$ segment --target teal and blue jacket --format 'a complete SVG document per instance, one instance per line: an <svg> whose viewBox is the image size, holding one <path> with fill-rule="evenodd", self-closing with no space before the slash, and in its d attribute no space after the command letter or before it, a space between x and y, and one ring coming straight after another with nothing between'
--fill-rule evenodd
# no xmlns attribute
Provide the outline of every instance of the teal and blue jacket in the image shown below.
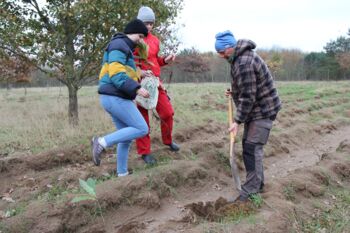
<svg viewBox="0 0 350 233"><path fill-rule="evenodd" d="M99 87L98 92L99 94L116 96L127 99L135 99L137 90L140 88L140 84L138 82L140 75L137 71L133 55L133 51L136 45L135 43L128 38L124 33L118 33L114 35L104 52L102 66L99 77Z"/></svg>

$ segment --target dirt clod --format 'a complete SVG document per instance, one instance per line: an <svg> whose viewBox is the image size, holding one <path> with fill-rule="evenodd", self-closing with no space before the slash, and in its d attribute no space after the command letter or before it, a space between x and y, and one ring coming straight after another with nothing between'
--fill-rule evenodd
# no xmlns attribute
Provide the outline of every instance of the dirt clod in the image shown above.
<svg viewBox="0 0 350 233"><path fill-rule="evenodd" d="M156 209L160 208L160 199L156 192L147 192L145 193L140 194L138 198L136 199L135 203L140 205L140 206L144 207L148 209Z"/></svg>
<svg viewBox="0 0 350 233"><path fill-rule="evenodd" d="M124 225L118 229L117 233L141 233L145 227L145 223L141 222L141 223L136 221L132 221Z"/></svg>
<svg viewBox="0 0 350 233"><path fill-rule="evenodd" d="M214 202L204 202L192 203L185 206L185 208L190 210L197 216L203 218L208 221L220 221L222 218L229 217L227 218L234 217L241 215L247 215L255 210L251 202L233 203L228 202L225 198L220 197Z"/></svg>
<svg viewBox="0 0 350 233"><path fill-rule="evenodd" d="M325 192L325 189L324 189L320 186L313 184L309 184L307 188L308 192L310 192L312 196L316 197L323 196Z"/></svg>
<svg viewBox="0 0 350 233"><path fill-rule="evenodd" d="M339 176L343 179L349 178L350 176L350 162L348 162L344 164L338 163L334 164L332 168L333 171Z"/></svg>
<svg viewBox="0 0 350 233"><path fill-rule="evenodd" d="M340 152L350 152L350 141L346 139L347 140L342 141L339 145L336 150Z"/></svg>

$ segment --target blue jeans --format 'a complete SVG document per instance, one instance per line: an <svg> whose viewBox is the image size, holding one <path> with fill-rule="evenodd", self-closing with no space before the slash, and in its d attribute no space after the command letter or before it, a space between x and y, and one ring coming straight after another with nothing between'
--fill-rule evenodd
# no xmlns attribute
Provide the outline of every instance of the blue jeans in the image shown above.
<svg viewBox="0 0 350 233"><path fill-rule="evenodd" d="M110 114L115 125L117 129L117 131L104 136L104 138L107 144L107 148L117 144L117 174L124 174L128 172L128 155L130 146L133 139L139 138L144 136L148 134L149 128L141 114L133 101L121 98L116 96L100 95L100 102L104 109Z"/></svg>

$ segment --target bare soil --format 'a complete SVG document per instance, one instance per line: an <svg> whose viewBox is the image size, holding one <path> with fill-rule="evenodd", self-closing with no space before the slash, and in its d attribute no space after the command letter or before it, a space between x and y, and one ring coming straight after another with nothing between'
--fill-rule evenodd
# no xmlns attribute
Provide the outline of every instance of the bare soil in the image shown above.
<svg viewBox="0 0 350 233"><path fill-rule="evenodd" d="M159 163L156 167L145 167L142 160L136 157L135 148L132 149L129 164L135 171L133 175L121 178L114 177L115 159L112 155L113 151L109 151L104 157L100 167L93 166L90 156L90 148L70 148L58 149L35 155L19 155L0 158L0 194L2 198L0 202L0 232L62 233L67 232L92 233L101 232L202 232L206 229L215 229L223 218L238 215L248 216L253 213L257 220L254 225L243 221L227 227L229 232L286 232L297 227L292 221L290 213L305 215L313 215L309 199L328 200L326 187L332 183L345 188L349 188L350 166L350 127L342 122L326 123L314 127L300 122L296 124L282 117L274 123L283 126L284 131L272 134L266 149L265 169L266 185L263 196L263 204L259 209L251 204L233 205L227 201L237 196L230 173L228 157L228 139L225 125L210 121L203 125L176 132L173 139L181 145L181 151L177 153L170 152L156 135L153 139L153 149ZM84 201L74 204L69 201L79 192L78 178L85 179L92 177L98 180L97 191L98 203L93 201ZM293 198L289 201L285 194L286 187L293 187ZM300 117L310 113L306 110L301 112L295 108L292 112ZM238 159L241 178L245 176L242 161ZM17 210L13 216L6 216L6 210ZM239 141L236 146L238 157L242 154Z"/></svg>

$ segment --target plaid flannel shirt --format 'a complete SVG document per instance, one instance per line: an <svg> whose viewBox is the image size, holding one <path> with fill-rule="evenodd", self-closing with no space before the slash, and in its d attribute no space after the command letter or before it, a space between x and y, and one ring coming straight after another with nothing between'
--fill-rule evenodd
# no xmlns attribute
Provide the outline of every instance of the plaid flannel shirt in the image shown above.
<svg viewBox="0 0 350 233"><path fill-rule="evenodd" d="M281 103L276 89L274 86L273 78L266 64L260 56L252 50L256 47L255 43L249 40L238 40L234 53L229 60L231 64L232 90L232 95L236 108L235 121L238 123L243 123L259 119L275 117L281 108Z"/></svg>

